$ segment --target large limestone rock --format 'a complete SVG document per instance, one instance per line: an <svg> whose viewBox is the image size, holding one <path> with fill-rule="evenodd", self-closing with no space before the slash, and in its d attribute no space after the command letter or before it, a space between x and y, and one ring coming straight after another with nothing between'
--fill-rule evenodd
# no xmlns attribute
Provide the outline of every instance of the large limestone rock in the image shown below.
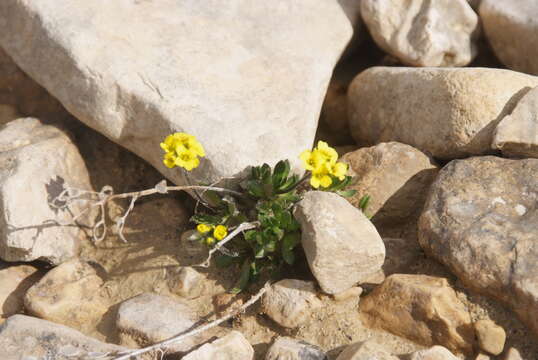
<svg viewBox="0 0 538 360"><path fill-rule="evenodd" d="M183 131L196 135L206 149L207 157L193 173L193 181L207 181L237 173L247 166L289 158L298 164L297 154L312 145L322 100L334 65L353 34L353 26L339 1L281 0L274 2L253 2L248 0L218 1L107 1L65 0L54 2L8 0L0 2L0 44L23 70L61 101L65 108L83 122L139 155L177 183L184 182L181 171L164 168L159 142L170 132Z"/></svg>
<svg viewBox="0 0 538 360"><path fill-rule="evenodd" d="M67 186L80 189L91 189L88 172L77 149L66 134L55 127L41 124L39 120L31 118L13 120L0 129L0 208L4 210L0 211L0 257L8 261L30 261L38 259L58 264L77 255L79 240L85 235L78 226L62 226L58 224L71 222L73 214L79 214L84 208L84 202L76 202L69 206L69 211L52 207L49 203Z"/></svg>
<svg viewBox="0 0 538 360"><path fill-rule="evenodd" d="M347 346L343 351L337 358L336 360L373 360L371 359L380 360L398 360L398 357L392 355L382 348L383 347L371 341L366 341L364 342L358 342Z"/></svg>
<svg viewBox="0 0 538 360"><path fill-rule="evenodd" d="M2 360L41 359L67 360L91 358L96 358L107 353L126 351L128 349L115 345L107 344L86 336L79 332L68 327L32 317L21 315L14 315L8 319L0 328L0 345Z"/></svg>
<svg viewBox="0 0 538 360"><path fill-rule="evenodd" d="M479 8L479 12L486 36L497 57L507 66L512 69L533 74L538 75L538 39L535 34L538 30L538 2L531 0L482 0Z"/></svg>
<svg viewBox="0 0 538 360"><path fill-rule="evenodd" d="M471 62L477 52L475 41L479 28L478 17L469 4L464 0L412 0L408 1L394 0L361 0L361 15L377 45L406 64L417 66L464 66Z"/></svg>
<svg viewBox="0 0 538 360"><path fill-rule="evenodd" d="M239 331L231 331L229 334L221 338L210 343L205 344L196 350L183 357L183 360L254 360L254 351L252 347L245 337Z"/></svg>
<svg viewBox="0 0 538 360"><path fill-rule="evenodd" d="M355 195L348 199L354 206L358 206L360 199L365 195L369 195L371 199L366 214L372 216L372 220L375 224L402 222L422 209L428 188L436 176L438 169L434 162L428 156L411 146L395 142L382 143L372 147L362 148L344 155L340 160L350 165L350 173L355 177L353 185L348 188L358 191Z"/></svg>
<svg viewBox="0 0 538 360"><path fill-rule="evenodd" d="M116 325L120 335L121 344L130 347L144 347L170 338L191 329L199 319L190 307L169 297L148 293L144 293L121 303L118 309ZM183 341L173 345L169 349L170 352L186 352L202 342L200 335L187 338Z"/></svg>
<svg viewBox="0 0 538 360"><path fill-rule="evenodd" d="M370 294L361 300L360 308L367 324L374 327L382 328L392 333L428 346L440 344L452 350L469 354L473 352L474 338L474 330L469 313L454 291L449 285L447 279L423 275L394 274L390 276Z"/></svg>
<svg viewBox="0 0 538 360"><path fill-rule="evenodd" d="M351 133L359 143L375 144L380 142L397 141L413 146L436 157L450 159L476 154L483 154L491 151L492 133L498 121L511 111L523 94L530 88L538 85L537 77L500 69L474 68L451 69L447 68L404 68L374 67L359 74L352 83L348 92L348 99Z"/></svg>
<svg viewBox="0 0 538 360"><path fill-rule="evenodd" d="M305 342L288 337L278 337L271 346L267 352L264 359L267 360L328 360L327 355L318 347Z"/></svg>
<svg viewBox="0 0 538 360"><path fill-rule="evenodd" d="M271 286L270 290L262 297L262 309L268 316L281 326L288 328L295 328L307 322L315 311L323 306L323 303L318 299L313 282L291 279L285 279L279 281Z"/></svg>
<svg viewBox="0 0 538 360"><path fill-rule="evenodd" d="M84 332L90 330L101 318L108 309L108 305L100 293L103 281L96 273L92 266L77 259L73 259L58 266L50 271L27 291L24 300L25 307L29 313L43 319L66 325Z"/></svg>
<svg viewBox="0 0 538 360"><path fill-rule="evenodd" d="M496 149L500 149L502 153L509 156L530 157L538 158L538 86L528 91L517 104L515 108L511 114L504 117L497 126L494 134L492 146Z"/></svg>
<svg viewBox="0 0 538 360"><path fill-rule="evenodd" d="M443 168L430 190L429 196L419 223L419 242L427 253L446 265L470 288L503 301L511 306L534 331L538 332L538 249L536 242L538 231L538 213L536 205L538 197L538 159L512 160L489 156L453 161Z"/></svg>
<svg viewBox="0 0 538 360"><path fill-rule="evenodd" d="M458 360L458 358L447 349L441 346L435 346L428 349L416 351L409 356L409 360Z"/></svg>
<svg viewBox="0 0 538 360"><path fill-rule="evenodd" d="M26 265L4 266L0 263L0 323L6 318L22 311L24 306L23 301L24 296L27 290L39 279L42 274L34 266Z"/></svg>
<svg viewBox="0 0 538 360"><path fill-rule="evenodd" d="M329 294L341 293L364 280L381 269L385 256L385 248L382 240L376 229L363 213L337 194L319 191L312 191L305 194L303 198L296 206L294 212L295 217L301 225L302 233L301 241L311 270L323 291Z"/></svg>

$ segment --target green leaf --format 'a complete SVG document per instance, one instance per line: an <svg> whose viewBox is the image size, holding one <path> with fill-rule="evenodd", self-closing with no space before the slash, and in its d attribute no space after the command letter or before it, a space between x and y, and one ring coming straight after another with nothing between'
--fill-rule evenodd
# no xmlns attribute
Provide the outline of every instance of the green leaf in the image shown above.
<svg viewBox="0 0 538 360"><path fill-rule="evenodd" d="M290 265L293 265L295 261L295 254L293 250L294 249L287 249L283 247L282 246L281 254L282 252L282 257L285 262Z"/></svg>
<svg viewBox="0 0 538 360"><path fill-rule="evenodd" d="M359 209L360 209L364 212L367 208L369 204L371 198L370 195L364 195L359 201Z"/></svg>
<svg viewBox="0 0 538 360"><path fill-rule="evenodd" d="M264 245L258 243L254 245L254 255L256 259L259 259L264 257L265 255L265 249Z"/></svg>
<svg viewBox="0 0 538 360"><path fill-rule="evenodd" d="M264 163L262 166L261 171L262 176L261 179L264 185L271 185L271 168L268 164Z"/></svg>
<svg viewBox="0 0 538 360"><path fill-rule="evenodd" d="M217 225L221 223L223 219L223 215L217 215L199 214L195 214L190 218L190 222L191 221L198 224L205 223L203 224L213 225Z"/></svg>
<svg viewBox="0 0 538 360"><path fill-rule="evenodd" d="M249 282L251 270L251 263L249 259L245 260L241 268L241 271L240 276L236 282L235 286L230 290L231 295L232 294L237 294L244 290Z"/></svg>
<svg viewBox="0 0 538 360"><path fill-rule="evenodd" d="M337 194L343 197L351 197L357 193L357 191L355 190L340 190L335 192L337 193Z"/></svg>
<svg viewBox="0 0 538 360"><path fill-rule="evenodd" d="M221 254L219 254L215 259L216 266L220 268L224 268L228 267L233 264L233 263L237 261L235 260L238 259L227 255Z"/></svg>
<svg viewBox="0 0 538 360"><path fill-rule="evenodd" d="M280 160L276 165L274 169L272 181L273 185L274 188L277 189L284 183L287 178L288 175L290 170L290 165L288 160Z"/></svg>
<svg viewBox="0 0 538 360"><path fill-rule="evenodd" d="M298 185L299 181L299 176L295 174L294 174L290 177L289 177L285 183L279 187L277 193L281 194L282 193L286 193L292 190Z"/></svg>
<svg viewBox="0 0 538 360"><path fill-rule="evenodd" d="M294 248L300 243L301 235L299 232L291 232L293 233L288 233L283 237L282 242L282 248L285 249L290 250Z"/></svg>
<svg viewBox="0 0 538 360"><path fill-rule="evenodd" d="M256 197L260 198L264 197L265 194L263 186L257 181L255 180L249 180L247 183L247 190L250 195Z"/></svg>

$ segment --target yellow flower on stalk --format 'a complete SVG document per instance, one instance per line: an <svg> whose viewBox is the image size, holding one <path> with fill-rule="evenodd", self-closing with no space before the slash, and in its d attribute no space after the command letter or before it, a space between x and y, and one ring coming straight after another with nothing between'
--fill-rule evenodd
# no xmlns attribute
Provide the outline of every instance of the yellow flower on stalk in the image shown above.
<svg viewBox="0 0 538 360"><path fill-rule="evenodd" d="M337 178L341 181L345 179L346 174L348 170L348 166L342 162L337 162L338 154L335 149L329 146L326 142L318 141L317 147L315 147L312 151L306 150L301 153L299 157L303 162L305 169L312 172L310 183L312 187L317 188L321 187L326 188L330 186L333 182L333 177Z"/></svg>
<svg viewBox="0 0 538 360"><path fill-rule="evenodd" d="M215 244L215 239L212 237L208 237L207 239L206 237L206 241L205 239L207 245L210 246L214 244Z"/></svg>
<svg viewBox="0 0 538 360"><path fill-rule="evenodd" d="M202 223L202 224L197 225L197 231L202 234L204 234L208 232L212 229L212 226L205 224Z"/></svg>
<svg viewBox="0 0 538 360"><path fill-rule="evenodd" d="M331 174L336 177L340 180L344 180L348 170L348 165L344 163L340 162L338 162L331 166Z"/></svg>
<svg viewBox="0 0 538 360"><path fill-rule="evenodd" d="M312 174L310 181L311 186L316 189L320 187L325 188L329 187L332 183L332 179L328 172L326 171L313 171Z"/></svg>
<svg viewBox="0 0 538 360"><path fill-rule="evenodd" d="M227 227L223 225L217 225L214 230L213 232L213 236L219 241L225 238L227 235L228 234Z"/></svg>
<svg viewBox="0 0 538 360"><path fill-rule="evenodd" d="M172 168L176 166L184 168L189 171L199 166L200 161L198 157L205 157L205 152L202 146L193 135L182 133L175 133L166 137L164 141L160 145L162 149L166 152L164 156L163 162L167 167Z"/></svg>

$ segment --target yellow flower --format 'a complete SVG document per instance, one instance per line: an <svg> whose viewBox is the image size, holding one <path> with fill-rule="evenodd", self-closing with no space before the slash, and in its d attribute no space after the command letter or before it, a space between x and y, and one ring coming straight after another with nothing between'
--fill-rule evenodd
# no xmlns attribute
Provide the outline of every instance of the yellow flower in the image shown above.
<svg viewBox="0 0 538 360"><path fill-rule="evenodd" d="M340 162L336 162L331 168L331 174L336 177L340 180L344 180L348 170L348 165L344 163Z"/></svg>
<svg viewBox="0 0 538 360"><path fill-rule="evenodd" d="M200 162L198 157L205 157L205 152L202 146L193 135L182 133L175 133L166 137L164 141L160 145L162 149L166 152L164 156L163 162L167 167L172 168L176 166L182 167L189 171L198 166Z"/></svg>
<svg viewBox="0 0 538 360"><path fill-rule="evenodd" d="M310 171L319 173L330 170L332 166L336 163L338 156L337 152L333 148L329 147L327 143L322 141L318 141L318 146L311 151L307 149L301 153L299 157L303 162L305 169Z"/></svg>
<svg viewBox="0 0 538 360"><path fill-rule="evenodd" d="M214 230L213 232L213 236L219 241L225 238L227 235L228 234L227 227L223 225L217 225Z"/></svg>
<svg viewBox="0 0 538 360"><path fill-rule="evenodd" d="M310 181L311 186L316 189L320 187L326 188L330 186L332 183L332 179L327 171L321 171L317 172L312 172L312 175Z"/></svg>
<svg viewBox="0 0 538 360"><path fill-rule="evenodd" d="M205 224L202 223L202 224L197 225L197 231L202 234L204 234L210 231L213 228L209 225Z"/></svg>
<svg viewBox="0 0 538 360"><path fill-rule="evenodd" d="M334 148L330 147L327 143L322 141L318 141L318 144L316 149L314 150L316 151L321 154L321 155L325 160L331 164L337 163L336 162L338 158L338 154Z"/></svg>
<svg viewBox="0 0 538 360"><path fill-rule="evenodd" d="M212 237L208 237L207 239L206 237L206 241L205 239L207 245L210 246L214 244L215 244L215 239Z"/></svg>

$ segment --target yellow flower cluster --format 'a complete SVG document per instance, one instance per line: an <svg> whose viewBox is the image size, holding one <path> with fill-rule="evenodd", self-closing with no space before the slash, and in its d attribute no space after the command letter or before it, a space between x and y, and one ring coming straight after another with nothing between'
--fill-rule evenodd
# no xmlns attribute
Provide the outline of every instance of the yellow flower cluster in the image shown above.
<svg viewBox="0 0 538 360"><path fill-rule="evenodd" d="M329 146L326 142L318 141L317 147L315 147L312 151L308 150L303 151L300 155L300 159L302 160L306 170L308 170L312 172L310 183L312 187L317 188L321 187L326 188L330 186L333 182L332 176L337 178L340 180L344 180L348 170L348 165L341 162L337 162L338 154L335 149Z"/></svg>
<svg viewBox="0 0 538 360"><path fill-rule="evenodd" d="M213 229L212 236L208 236L205 240L206 244L208 245L212 245L217 241L219 241L225 238L228 234L228 230L226 226L222 225L213 226L206 224L199 224L197 227L197 231L201 234L203 235L208 234Z"/></svg>
<svg viewBox="0 0 538 360"><path fill-rule="evenodd" d="M169 168L172 168L176 166L185 168L188 172L197 167L198 167L200 162L198 157L204 157L205 153L204 149L200 143L196 140L195 136L181 132L169 135L160 145L165 152L163 163Z"/></svg>

